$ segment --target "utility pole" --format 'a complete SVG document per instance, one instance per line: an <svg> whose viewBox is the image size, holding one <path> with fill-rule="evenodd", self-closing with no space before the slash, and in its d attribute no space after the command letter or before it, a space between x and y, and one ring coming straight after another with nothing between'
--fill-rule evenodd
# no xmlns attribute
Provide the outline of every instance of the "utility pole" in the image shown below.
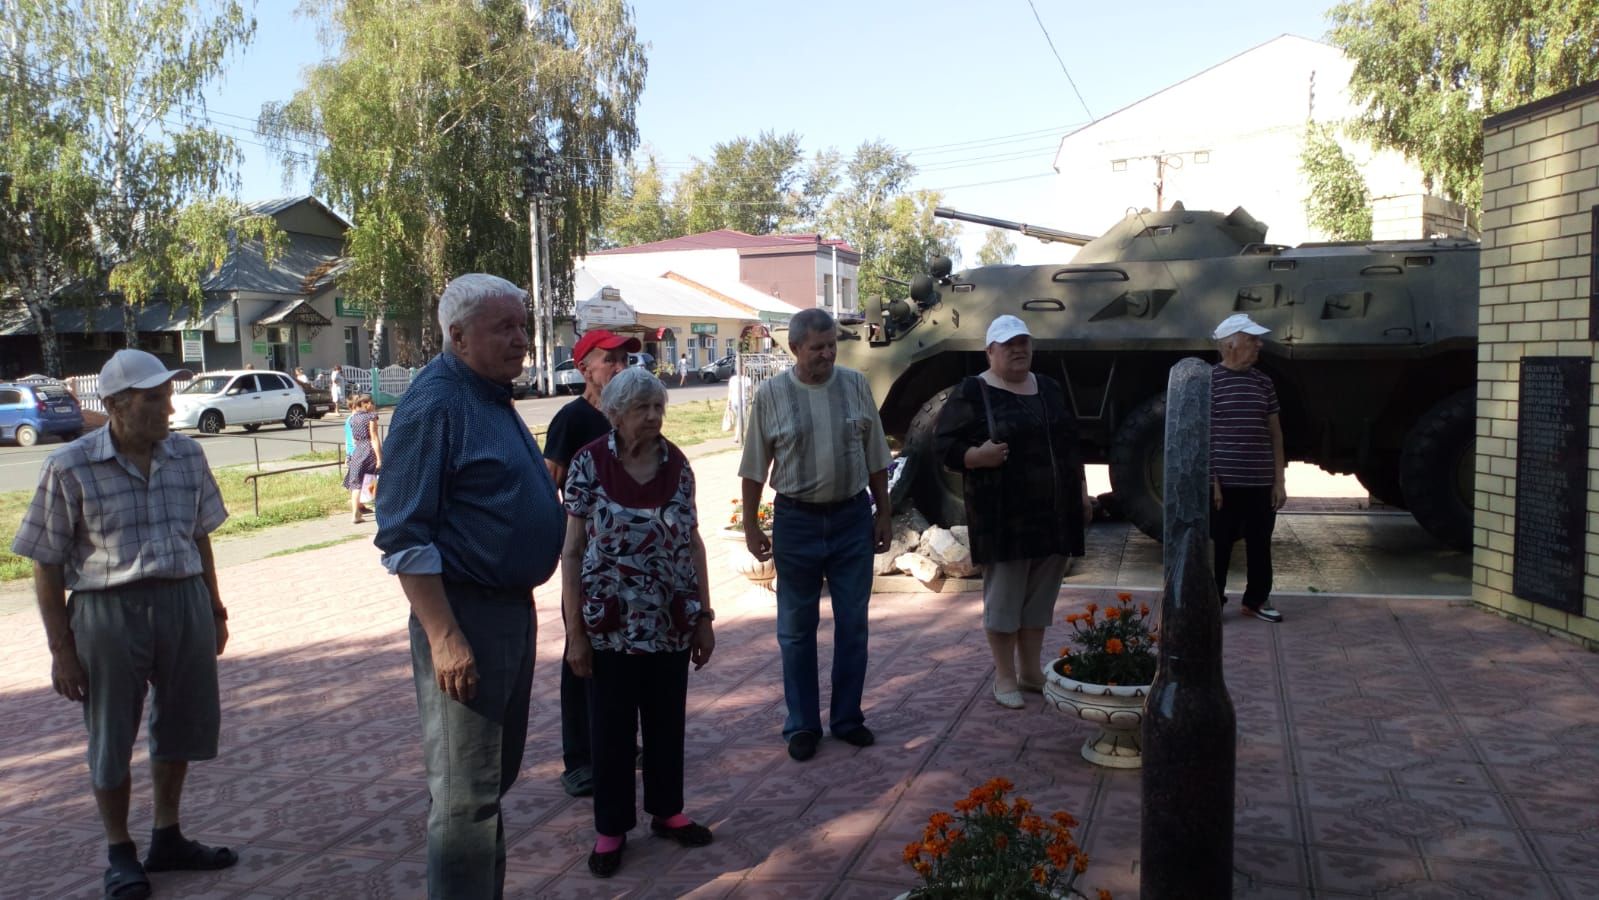
<svg viewBox="0 0 1599 900"><path fill-rule="evenodd" d="M540 368L539 383L546 396L552 391L551 375L546 352L545 308L548 302L547 280L544 274L547 252L547 241L544 234L542 201L546 186L546 173L544 149L540 143L526 142L519 149L517 154L522 175L520 196L528 201L530 236L530 309L535 365Z"/></svg>

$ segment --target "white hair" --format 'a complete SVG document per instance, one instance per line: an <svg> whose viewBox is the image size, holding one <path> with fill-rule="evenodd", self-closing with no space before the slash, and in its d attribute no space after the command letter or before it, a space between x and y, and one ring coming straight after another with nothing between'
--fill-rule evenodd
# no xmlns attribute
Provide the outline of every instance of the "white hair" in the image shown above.
<svg viewBox="0 0 1599 900"><path fill-rule="evenodd" d="M658 378L642 367L631 366L614 376L602 391L601 398L602 413L614 424L629 410L638 405L657 400L665 401L666 389Z"/></svg>
<svg viewBox="0 0 1599 900"><path fill-rule="evenodd" d="M791 317L789 323L789 345L794 348L802 346L811 334L828 332L836 329L836 322L826 310L819 307L805 308Z"/></svg>
<svg viewBox="0 0 1599 900"><path fill-rule="evenodd" d="M527 292L505 279L498 276L482 273L469 273L457 277L448 284L439 299L438 318L442 331L443 346L448 350L451 346L451 325L464 326L490 300L502 298L511 299L525 306L527 299Z"/></svg>

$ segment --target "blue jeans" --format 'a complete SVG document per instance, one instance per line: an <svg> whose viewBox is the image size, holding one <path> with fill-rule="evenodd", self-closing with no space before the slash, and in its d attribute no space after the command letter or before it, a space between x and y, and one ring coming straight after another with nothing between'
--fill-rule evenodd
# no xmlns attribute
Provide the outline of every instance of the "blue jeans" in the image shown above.
<svg viewBox="0 0 1599 900"><path fill-rule="evenodd" d="M521 766L527 735L535 630L529 593L446 582L445 592L460 627L472 649L479 680L474 700L462 705L441 691L436 684L429 640L414 614L409 623L413 668L431 803L427 820L428 895L435 900L466 898L486 900L503 896L505 864L505 835L500 800L515 781Z"/></svg>
<svg viewBox="0 0 1599 900"><path fill-rule="evenodd" d="M829 586L834 624L829 725L835 735L850 733L865 724L861 705L868 658L868 610L873 574L873 523L869 498L865 494L829 513L800 508L780 497L775 505L772 545L777 575L777 635L782 661L787 716L783 732L785 740L804 730L821 735L817 645L820 594L824 578Z"/></svg>

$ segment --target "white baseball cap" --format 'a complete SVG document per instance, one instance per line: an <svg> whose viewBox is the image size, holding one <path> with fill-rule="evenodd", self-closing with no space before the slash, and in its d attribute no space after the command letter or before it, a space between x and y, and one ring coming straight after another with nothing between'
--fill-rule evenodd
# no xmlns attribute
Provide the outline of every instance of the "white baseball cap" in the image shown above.
<svg viewBox="0 0 1599 900"><path fill-rule="evenodd" d="M1261 335L1268 334L1271 330L1255 322L1247 313L1237 313L1223 320L1215 329L1212 335L1213 339L1220 340L1240 332L1253 335Z"/></svg>
<svg viewBox="0 0 1599 900"><path fill-rule="evenodd" d="M1032 336L1024 321L1012 315L1000 315L993 320L987 330L985 344L1005 343L1019 336Z"/></svg>
<svg viewBox="0 0 1599 900"><path fill-rule="evenodd" d="M134 349L124 349L116 352L102 369L99 377L98 392L102 399L130 388L147 389L156 387L181 374L193 374L184 369L170 370L155 356L147 352Z"/></svg>

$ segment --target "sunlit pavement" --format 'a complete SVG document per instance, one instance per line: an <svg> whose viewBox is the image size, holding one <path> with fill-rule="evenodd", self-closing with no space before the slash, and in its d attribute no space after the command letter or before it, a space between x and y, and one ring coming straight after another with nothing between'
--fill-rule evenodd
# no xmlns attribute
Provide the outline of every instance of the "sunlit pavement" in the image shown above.
<svg viewBox="0 0 1599 900"><path fill-rule="evenodd" d="M1237 897L1599 897L1599 656L1453 601L1310 593L1284 595L1282 626L1225 616L1226 672L1239 722L1234 859ZM808 764L789 761L779 735L783 709L771 596L731 572L726 541L709 538L719 647L709 667L689 677L687 812L712 826L716 844L688 850L635 829L618 877L597 882L584 865L593 829L588 802L561 793L556 684L561 641L556 580L537 591L540 631L528 760L507 802L508 895L530 897L819 897L887 899L915 883L900 854L928 817L991 776L1005 775L1042 811L1070 810L1093 861L1082 884L1137 895L1140 773L1096 769L1077 755L1089 727L1046 707L1036 694L1020 712L994 704L978 594L887 593L874 595L866 717L879 743L861 750L829 738ZM186 833L239 850L241 863L220 873L155 873L156 897L411 897L423 895L425 793L405 632L406 602L365 541L223 567L221 579L234 634L221 668L225 724L220 758L193 767L184 801ZM0 895L99 897L104 846L87 783L81 710L49 692L48 659L36 615L13 613L0 632ZM721 526L738 487L734 452L695 458L707 534ZM136 762L134 834L148 835L150 802L141 746ZM1056 614L1110 598L1109 589L1066 587ZM827 673L830 623L823 612L822 672ZM1065 626L1055 626L1045 647L1065 644ZM1079 577L1103 575L1089 560Z"/></svg>

